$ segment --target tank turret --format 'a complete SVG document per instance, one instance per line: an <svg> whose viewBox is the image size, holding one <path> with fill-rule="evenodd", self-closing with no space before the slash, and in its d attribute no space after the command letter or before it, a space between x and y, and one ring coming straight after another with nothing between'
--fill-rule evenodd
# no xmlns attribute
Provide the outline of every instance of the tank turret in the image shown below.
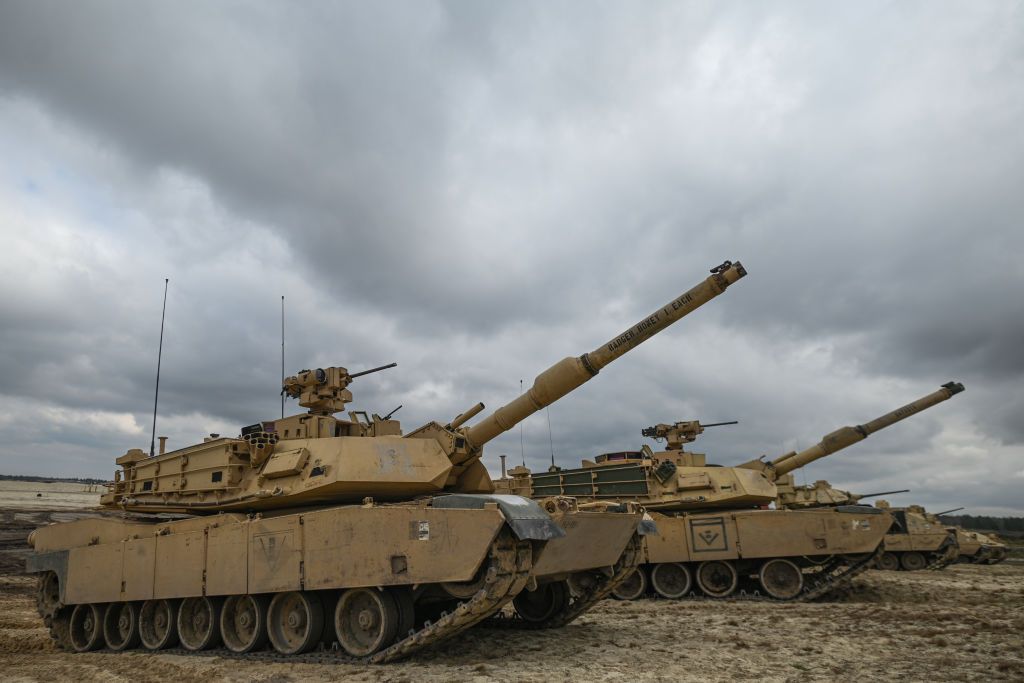
<svg viewBox="0 0 1024 683"><path fill-rule="evenodd" d="M776 501L776 506L790 509L824 507L840 505L855 505L864 499L893 494L907 493L910 489L878 492L863 494L855 494L848 491L835 488L826 480L819 480L805 486L795 486L790 484L792 477L788 475L776 481L778 489L778 495Z"/></svg>
<svg viewBox="0 0 1024 683"><path fill-rule="evenodd" d="M904 494L909 493L910 488L901 488L897 490L883 490L870 494L853 494L841 488L837 488L823 479L801 486L791 485L792 476L787 475L778 479L775 483L778 487L778 496L774 503L777 507L789 509L829 507L839 505L856 505L865 499L896 494Z"/></svg>
<svg viewBox="0 0 1024 683"><path fill-rule="evenodd" d="M367 497L386 502L439 493L491 493L495 489L481 459L485 444L539 410L560 399L597 375L604 367L717 296L746 274L741 264L728 261L713 269L709 277L589 353L563 359L540 374L528 391L471 426L465 424L485 408L480 402L446 423L430 422L404 435L398 420L351 410L346 420L335 415L354 399L348 386L358 377L392 367L395 363L352 374L342 366L302 371L284 380L282 392L309 410L305 413L246 426L235 439L214 435L197 444L149 458L136 449L117 459L123 470L102 500L103 505L138 512L189 512L252 511L331 503L358 502Z"/></svg>
<svg viewBox="0 0 1024 683"><path fill-rule="evenodd" d="M684 444L693 442L707 427L737 423L729 422L702 424L698 421L682 421L671 424L658 424L641 430L644 437L667 441L666 451L656 452L646 445L641 450L602 454L592 460L584 460L582 468L543 473L519 472L503 484L503 490L529 496L566 495L599 500L637 500L651 510L675 511L766 506L777 501L781 491L790 493L794 488L789 473L796 468L852 445L873 433L944 401L963 390L963 384L951 382L942 386L939 390L862 425L842 428L828 435L813 447L784 455L772 461L754 459L737 466L708 465L704 454L683 450ZM851 498L849 492L839 492L848 504Z"/></svg>

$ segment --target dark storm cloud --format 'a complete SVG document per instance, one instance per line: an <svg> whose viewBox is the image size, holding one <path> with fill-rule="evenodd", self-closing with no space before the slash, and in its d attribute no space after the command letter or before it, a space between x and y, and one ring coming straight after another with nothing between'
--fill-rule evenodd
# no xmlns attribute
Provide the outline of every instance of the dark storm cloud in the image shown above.
<svg viewBox="0 0 1024 683"><path fill-rule="evenodd" d="M911 479L924 500L1014 509L1024 431L1024 339L1023 200L1024 19L1019 5L646 5L643 13L616 4L328 3L302 6L9 2L0 7L0 215L8 251L1 259L0 391L5 399L3 469L41 445L101 474L114 453L147 440L162 278L172 277L161 403L174 442L271 416L277 411L278 296L288 294L289 368L345 363L353 369L398 360L399 369L358 381L356 407L385 412L401 402L406 426L451 417L479 399L497 407L549 363L590 349L693 283L724 258L741 258L752 274L722 299L624 359L551 411L553 445L561 465L604 450L639 447L639 428L658 421L741 419L741 425L705 435L706 449L725 464L808 445L839 425L866 420L957 378L969 389L953 401L808 469L806 475L882 489ZM522 429L528 463L542 467L551 455L543 413ZM488 462L520 453L515 430L490 444ZM13 433L39 409L61 424Z"/></svg>

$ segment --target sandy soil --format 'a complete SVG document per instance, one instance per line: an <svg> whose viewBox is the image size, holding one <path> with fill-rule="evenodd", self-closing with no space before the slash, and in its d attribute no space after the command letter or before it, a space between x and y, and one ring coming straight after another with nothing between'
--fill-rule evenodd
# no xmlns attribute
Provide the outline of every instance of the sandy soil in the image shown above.
<svg viewBox="0 0 1024 683"><path fill-rule="evenodd" d="M444 681L601 681L754 680L778 681L887 680L919 681L1024 680L1024 563L987 566L956 565L941 572L866 572L842 598L827 602L796 604L643 601L626 603L608 600L567 628L543 633L478 628L411 662L383 666L245 661L208 656L97 653L78 655L55 651L33 607L34 579L19 574L24 535L34 524L73 515L66 512L0 510L0 536L10 539L0 549L0 670L5 681L171 681L196 679L239 681Z"/></svg>
<svg viewBox="0 0 1024 683"><path fill-rule="evenodd" d="M105 488L99 485L91 485L69 482L47 482L0 480L0 509L23 509L56 510L62 509L77 510L98 505L101 493L105 492Z"/></svg>

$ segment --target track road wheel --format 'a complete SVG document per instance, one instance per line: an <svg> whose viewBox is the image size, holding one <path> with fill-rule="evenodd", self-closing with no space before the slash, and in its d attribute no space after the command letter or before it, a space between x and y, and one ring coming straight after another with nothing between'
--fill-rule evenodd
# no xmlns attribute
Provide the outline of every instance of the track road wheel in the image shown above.
<svg viewBox="0 0 1024 683"><path fill-rule="evenodd" d="M299 654L312 650L320 640L323 629L323 606L318 594L307 592L294 591L275 595L269 606L267 614L267 627L270 640L274 648L282 654Z"/></svg>
<svg viewBox="0 0 1024 683"><path fill-rule="evenodd" d="M139 615L139 623L140 639L143 647L149 650L159 650L174 646L178 641L176 620L177 616L177 603L164 599L162 600L149 600L143 603Z"/></svg>
<svg viewBox="0 0 1024 683"><path fill-rule="evenodd" d="M571 596L567 581L555 581L549 583L538 585L536 590L525 589L516 595L513 600L513 604L516 611L523 620L530 623L542 623L568 608Z"/></svg>
<svg viewBox="0 0 1024 683"><path fill-rule="evenodd" d="M406 615L400 613L394 597L391 592L365 588L345 590L338 601L334 613L334 627L340 645L350 656L365 657L386 648L394 641L399 629L399 621L409 619Z"/></svg>
<svg viewBox="0 0 1024 683"><path fill-rule="evenodd" d="M129 650L138 647L140 642L139 625L139 604L132 602L109 603L105 611L103 623L103 634L107 647L115 651Z"/></svg>
<svg viewBox="0 0 1024 683"><path fill-rule="evenodd" d="M219 622L220 618L221 600L207 597L191 597L181 601L177 617L177 628L181 645L191 651L198 651L211 648L219 644L220 636Z"/></svg>
<svg viewBox="0 0 1024 683"><path fill-rule="evenodd" d="M886 552L879 556L876 562L879 569L889 571L897 571L900 567L900 562L898 557L894 553Z"/></svg>
<svg viewBox="0 0 1024 683"><path fill-rule="evenodd" d="M913 552L905 552L900 559L900 563L903 569L907 571L919 571L924 569L927 565L927 561L923 554L911 551Z"/></svg>
<svg viewBox="0 0 1024 683"><path fill-rule="evenodd" d="M43 618L52 617L57 611L60 606L60 594L59 581L55 572L47 571L39 576L37 589L36 600L37 611Z"/></svg>
<svg viewBox="0 0 1024 683"><path fill-rule="evenodd" d="M103 610L100 605L90 604L81 604L76 606L72 612L69 627L69 637L72 648L77 652L85 652L98 649L103 646Z"/></svg>
<svg viewBox="0 0 1024 683"><path fill-rule="evenodd" d="M236 653L246 653L262 649L266 646L268 640L267 615L270 599L264 596L236 595L225 600L220 617L220 634L226 648Z"/></svg>
<svg viewBox="0 0 1024 683"><path fill-rule="evenodd" d="M614 589L611 594L615 599L628 601L637 599L643 596L647 592L648 584L648 580L644 567L637 567L629 576Z"/></svg>
<svg viewBox="0 0 1024 683"><path fill-rule="evenodd" d="M803 588L804 582L802 570L789 559L777 558L768 560L761 565L758 574L759 581L762 587L768 595L776 599L783 600L791 599L799 595Z"/></svg>
<svg viewBox="0 0 1024 683"><path fill-rule="evenodd" d="M697 568L696 577L698 585L705 594L711 597L720 598L727 597L738 587L738 574L732 563L719 560L703 561Z"/></svg>
<svg viewBox="0 0 1024 683"><path fill-rule="evenodd" d="M659 596L669 599L678 599L690 592L692 584L692 578L690 570L684 565L680 563L661 563L655 565L651 573L651 581L653 589Z"/></svg>

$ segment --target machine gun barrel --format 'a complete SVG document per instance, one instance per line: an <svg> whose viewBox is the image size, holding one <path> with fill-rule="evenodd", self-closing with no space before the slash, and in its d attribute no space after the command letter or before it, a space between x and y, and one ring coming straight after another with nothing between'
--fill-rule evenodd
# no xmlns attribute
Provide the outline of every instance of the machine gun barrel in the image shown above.
<svg viewBox="0 0 1024 683"><path fill-rule="evenodd" d="M568 357L553 365L538 376L529 390L466 430L466 437L473 446L478 448L514 426L532 414L556 401L588 381L607 365L725 291L727 287L746 275L743 265L727 261L711 271L713 275L591 352L575 358Z"/></svg>
<svg viewBox="0 0 1024 683"><path fill-rule="evenodd" d="M738 424L739 423L738 419L733 421L729 421L714 423L702 424L701 426L705 428L712 427Z"/></svg>
<svg viewBox="0 0 1024 683"><path fill-rule="evenodd" d="M960 507L952 509L941 512L935 513L935 516L938 517L965 509L964 507Z"/></svg>
<svg viewBox="0 0 1024 683"><path fill-rule="evenodd" d="M395 367L398 365L397 362L392 362L392 363L380 366L355 373L350 373L349 377L354 379L355 378Z"/></svg>
<svg viewBox="0 0 1024 683"><path fill-rule="evenodd" d="M798 453L794 452L781 456L771 462L776 476L784 475L807 464L858 442L873 433L940 403L963 391L964 385L954 382L948 382L938 390L864 424L853 427L844 427L827 435L817 444Z"/></svg>

